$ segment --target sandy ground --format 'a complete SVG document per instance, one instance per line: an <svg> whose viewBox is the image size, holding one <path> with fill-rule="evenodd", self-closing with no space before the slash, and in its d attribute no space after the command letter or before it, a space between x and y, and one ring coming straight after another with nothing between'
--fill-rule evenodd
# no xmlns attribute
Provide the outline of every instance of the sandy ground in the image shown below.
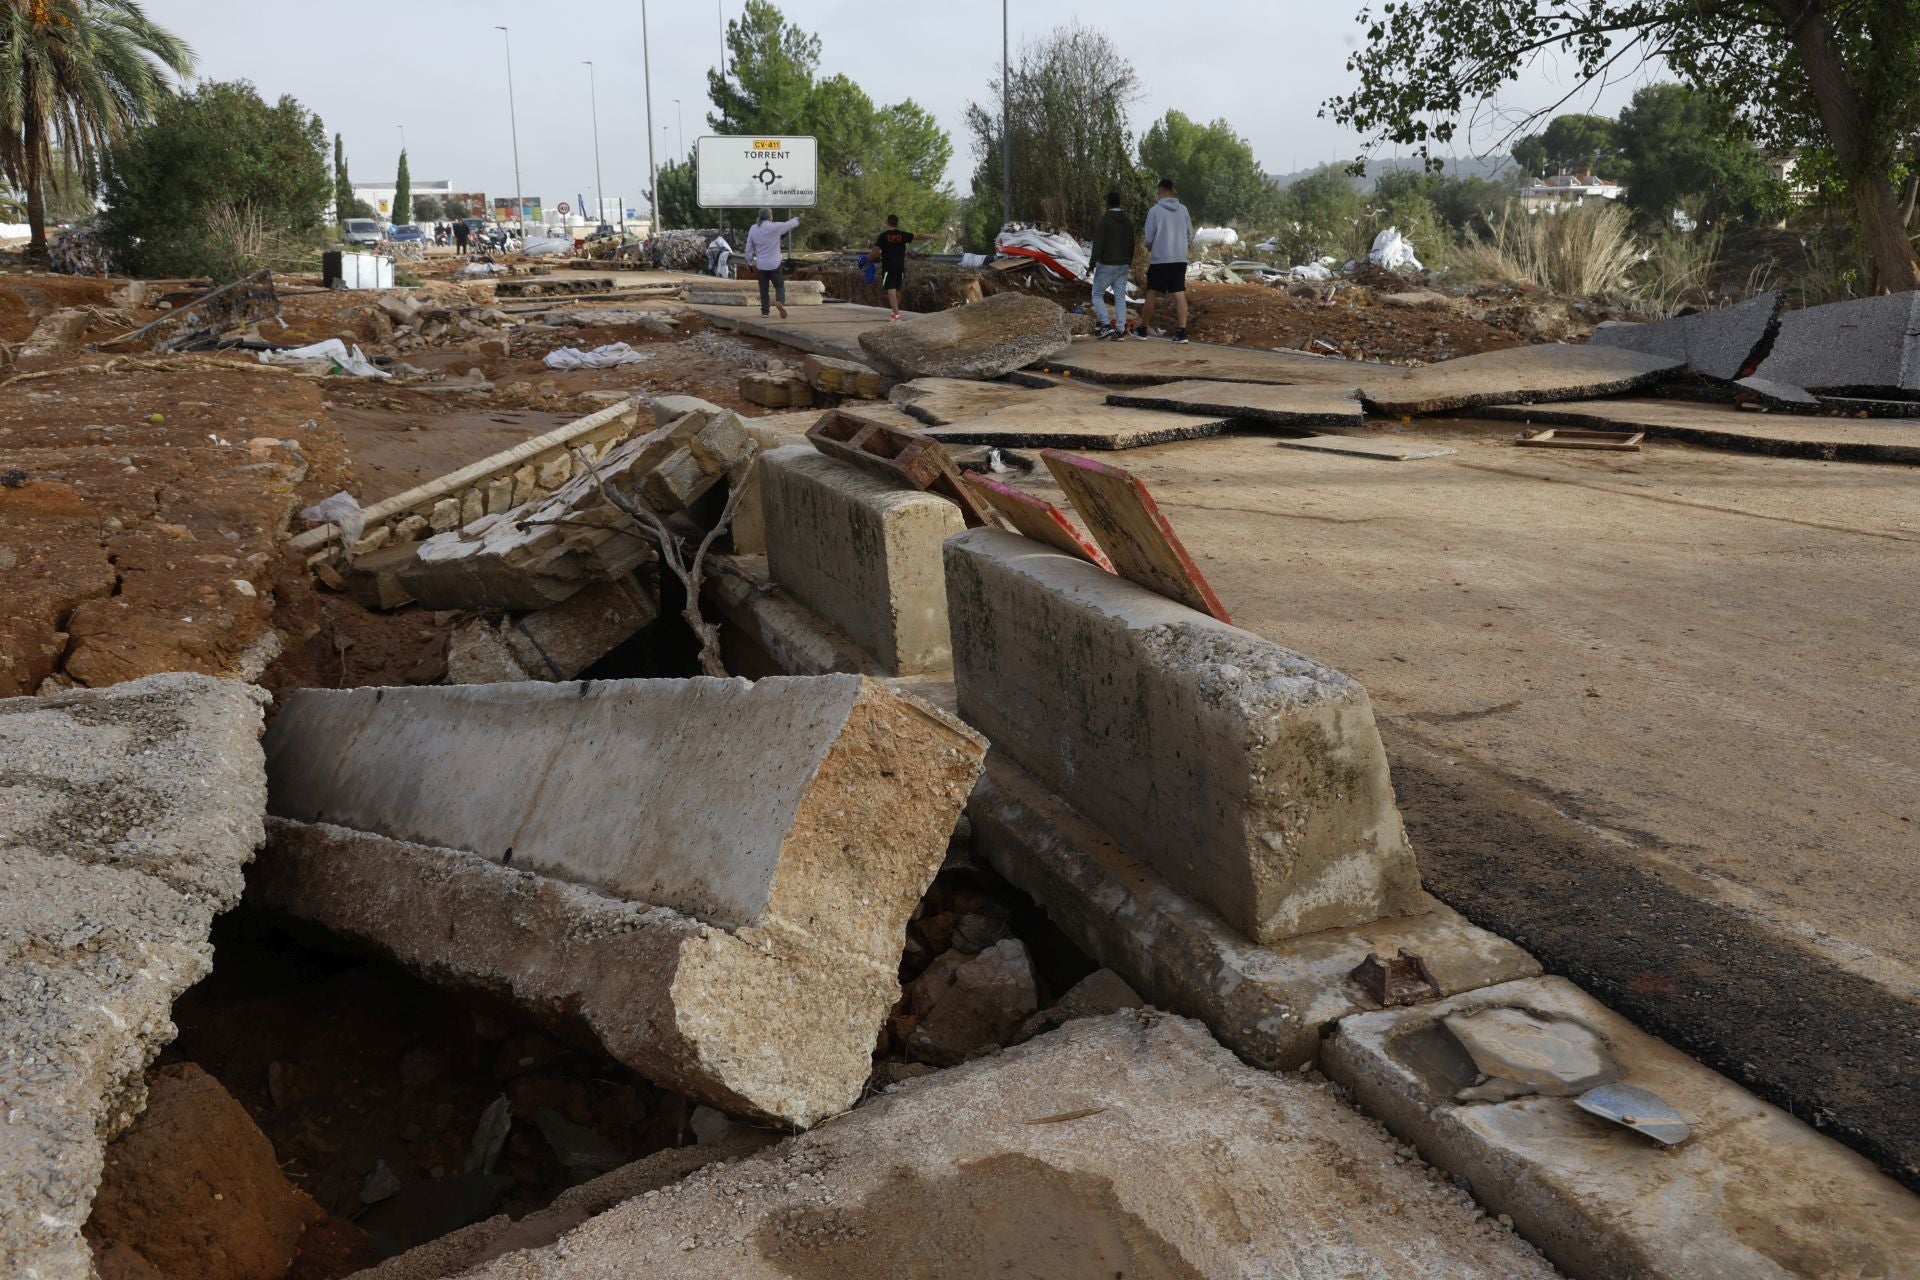
<svg viewBox="0 0 1920 1280"><path fill-rule="evenodd" d="M1505 442L1512 430L1461 423L1421 429L1458 449L1454 457L1400 464L1309 454L1246 435L1129 451L1119 459L1148 483L1238 623L1358 676L1372 692L1429 885L1464 913L1511 936L1653 1029L1855 1141L1910 1178L1919 1152L1916 993L1920 993L1920 908L1905 889L1920 836L1920 701L1910 677L1920 656L1920 505L1912 468L1771 459L1657 444L1636 455L1522 453Z"/></svg>

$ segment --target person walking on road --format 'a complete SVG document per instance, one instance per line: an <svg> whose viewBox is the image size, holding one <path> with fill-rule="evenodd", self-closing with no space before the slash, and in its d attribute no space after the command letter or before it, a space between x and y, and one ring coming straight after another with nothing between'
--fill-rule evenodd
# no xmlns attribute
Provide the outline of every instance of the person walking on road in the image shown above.
<svg viewBox="0 0 1920 1280"><path fill-rule="evenodd" d="M886 218L886 229L876 238L875 249L879 256L881 271L881 286L886 292L891 311L891 321L900 321L900 296L903 285L906 246L922 236L899 229L898 215L888 214Z"/></svg>
<svg viewBox="0 0 1920 1280"><path fill-rule="evenodd" d="M1127 332L1127 286L1135 245L1131 224L1121 207L1120 195L1110 191L1106 196L1107 209L1095 226L1092 238L1092 305L1099 324L1096 339L1122 340ZM1110 289L1114 298L1114 307L1110 315L1104 296Z"/></svg>
<svg viewBox="0 0 1920 1280"><path fill-rule="evenodd" d="M800 224L797 217L781 222L774 221L770 208L763 207L758 212L756 224L747 233L744 255L757 274L759 282L759 300L763 317L769 315L769 285L773 294L773 303L783 320L787 318L787 310L784 304L784 286L782 237Z"/></svg>
<svg viewBox="0 0 1920 1280"><path fill-rule="evenodd" d="M453 236L457 256L468 256L471 237L471 228L465 219L459 219L453 225Z"/></svg>
<svg viewBox="0 0 1920 1280"><path fill-rule="evenodd" d="M1149 254L1147 289L1138 336L1145 339L1150 328L1158 295L1171 294L1174 303L1177 325L1173 339L1177 343L1186 343L1188 310L1184 287L1191 234L1191 220L1188 210L1176 197L1172 180L1164 178L1156 185L1157 203L1146 213L1144 236Z"/></svg>

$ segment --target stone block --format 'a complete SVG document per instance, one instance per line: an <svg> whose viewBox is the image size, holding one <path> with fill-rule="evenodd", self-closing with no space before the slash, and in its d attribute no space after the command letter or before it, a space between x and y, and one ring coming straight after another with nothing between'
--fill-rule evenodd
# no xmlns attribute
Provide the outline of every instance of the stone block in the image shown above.
<svg viewBox="0 0 1920 1280"><path fill-rule="evenodd" d="M1541 968L1525 951L1497 935L1475 927L1440 903L1418 914L1328 930L1264 945L1253 943L1216 913L1181 892L995 751L968 804L973 853L1038 902L1065 935L1158 1006L1205 1022L1219 1039L1252 1064L1281 1071L1313 1063L1325 1035L1342 1018L1381 1007L1351 976L1377 947L1420 955L1440 997L1536 975Z"/></svg>
<svg viewBox="0 0 1920 1280"><path fill-rule="evenodd" d="M937 865L985 750L981 738L944 713L868 679L836 674L812 678L641 680L293 692L287 698L267 742L271 810L278 816L326 822L473 853L689 914L709 924L797 935L894 962L907 917Z"/></svg>
<svg viewBox="0 0 1920 1280"><path fill-rule="evenodd" d="M429 523L426 517L416 514L412 514L400 518L392 522L393 539L398 542L414 543L422 540L430 531Z"/></svg>
<svg viewBox="0 0 1920 1280"><path fill-rule="evenodd" d="M103 1146L132 1122L146 1104L145 1069L174 1035L172 1001L211 970L213 918L240 900L243 868L261 841L266 788L259 744L264 694L251 686L194 675L149 676L108 688L0 700L0 952L0 1185L0 1276L92 1280L94 1268L82 1233L103 1171Z"/></svg>
<svg viewBox="0 0 1920 1280"><path fill-rule="evenodd" d="M499 477L489 481L486 487L485 514L494 515L502 515L511 510L514 505L513 498L513 482L511 477Z"/></svg>
<svg viewBox="0 0 1920 1280"><path fill-rule="evenodd" d="M1046 358L1072 343L1065 310L1047 299L1009 292L940 312L914 316L897 323L870 327L859 334L860 348L878 369L897 379L928 377L991 379Z"/></svg>
<svg viewBox="0 0 1920 1280"><path fill-rule="evenodd" d="M858 362L817 354L807 354L802 361L802 376L816 389L848 397L866 399L885 399L892 385L878 371Z"/></svg>
<svg viewBox="0 0 1920 1280"><path fill-rule="evenodd" d="M512 486L512 504L516 507L526 504L539 495L538 474L534 466L528 464L518 468L511 474Z"/></svg>
<svg viewBox="0 0 1920 1280"><path fill-rule="evenodd" d="M476 486L466 490L461 497L461 511L460 522L462 526L472 523L487 514L485 491Z"/></svg>
<svg viewBox="0 0 1920 1280"><path fill-rule="evenodd" d="M962 715L1009 757L1181 891L1210 906L1251 939L1266 942L1428 909L1396 802L1365 688L1341 673L1092 566L1001 530L975 529L945 543L946 581L958 702Z"/></svg>
<svg viewBox="0 0 1920 1280"><path fill-rule="evenodd" d="M629 574L616 580L589 586L562 603L512 619L503 624L499 634L504 647L530 679L569 681L659 617L659 604L651 589Z"/></svg>
<svg viewBox="0 0 1920 1280"><path fill-rule="evenodd" d="M747 374L739 380L738 389L741 398L750 403L772 408L805 408L813 403L812 388L801 375L790 370L775 372L762 371Z"/></svg>
<svg viewBox="0 0 1920 1280"><path fill-rule="evenodd" d="M1800 388L1837 394L1920 393L1920 292L1910 291L1811 307L1784 314L1769 354L1756 371L1758 377Z"/></svg>
<svg viewBox="0 0 1920 1280"><path fill-rule="evenodd" d="M352 556L358 558L380 550L388 545L392 538L392 527L387 525L380 525L366 534L355 542L351 550Z"/></svg>
<svg viewBox="0 0 1920 1280"><path fill-rule="evenodd" d="M481 619L473 619L453 629L448 640L446 683L456 685L474 685L524 682L532 678L502 637L500 627Z"/></svg>
<svg viewBox="0 0 1920 1280"><path fill-rule="evenodd" d="M436 502L431 509L429 517L429 527L437 533L459 528L462 523L459 499L447 498Z"/></svg>
<svg viewBox="0 0 1920 1280"><path fill-rule="evenodd" d="M464 1280L583 1280L587 1277L671 1276L678 1280L771 1280L924 1276L939 1280L994 1276L1195 1280L1201 1277L1400 1280L1551 1280L1555 1272L1530 1248L1481 1214L1466 1195L1430 1176L1321 1082L1252 1070L1209 1039L1199 1025L1150 1010L1076 1022L1008 1052L900 1084L833 1124L613 1208L549 1246L500 1257L463 1274Z"/></svg>
<svg viewBox="0 0 1920 1280"><path fill-rule="evenodd" d="M536 471L536 483L541 491L552 491L562 486L573 476L573 460L567 455L561 454L539 465Z"/></svg>
<svg viewBox="0 0 1920 1280"><path fill-rule="evenodd" d="M1590 340L1591 345L1681 358L1693 371L1707 377L1730 382L1739 378L1756 355L1763 351L1774 334L1782 299L1778 291L1767 291L1735 305L1699 311L1690 315L1646 323L1606 322L1596 328Z"/></svg>
<svg viewBox="0 0 1920 1280"><path fill-rule="evenodd" d="M1350 1017L1326 1045L1325 1068L1363 1107L1435 1164L1467 1182L1489 1212L1510 1215L1517 1229L1571 1275L1720 1280L1753 1277L1907 1275L1920 1255L1920 1200L1854 1153L1636 1027L1563 979L1546 977L1489 987L1448 1001ZM1504 1101L1460 1101L1481 1073L1445 1020L1495 1010L1523 1010L1530 1021L1552 1028L1551 1039L1595 1047L1604 1073L1652 1092L1679 1112L1692 1131L1682 1144L1670 1147L1581 1110L1560 1086L1527 1090Z"/></svg>
<svg viewBox="0 0 1920 1280"><path fill-rule="evenodd" d="M695 413L709 419L728 412L721 407L701 398L688 395L666 395L654 397L650 402L656 427L664 427Z"/></svg>
<svg viewBox="0 0 1920 1280"><path fill-rule="evenodd" d="M769 563L773 578L797 600L847 634L888 672L903 674L945 670L952 660L941 544L965 528L961 510L950 501L922 491L895 486L805 446L791 446L760 457Z"/></svg>

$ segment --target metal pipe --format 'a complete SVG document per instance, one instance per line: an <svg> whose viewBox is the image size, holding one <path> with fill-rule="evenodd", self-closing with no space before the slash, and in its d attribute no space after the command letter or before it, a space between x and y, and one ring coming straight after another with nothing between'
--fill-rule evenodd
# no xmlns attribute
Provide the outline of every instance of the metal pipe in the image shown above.
<svg viewBox="0 0 1920 1280"><path fill-rule="evenodd" d="M583 64L589 67L590 85L590 100L592 108L593 133L596 177L596 213L594 221L596 230L604 217L604 189L602 181L600 155L597 127L597 89L595 81L594 63L587 59Z"/></svg>
<svg viewBox="0 0 1920 1280"><path fill-rule="evenodd" d="M516 193L514 205L516 223L524 239L524 217L525 213L520 164L517 143L517 112L515 107L511 59L510 32L507 26L497 24L496 29L502 30L505 41L509 87L510 127L512 136Z"/></svg>

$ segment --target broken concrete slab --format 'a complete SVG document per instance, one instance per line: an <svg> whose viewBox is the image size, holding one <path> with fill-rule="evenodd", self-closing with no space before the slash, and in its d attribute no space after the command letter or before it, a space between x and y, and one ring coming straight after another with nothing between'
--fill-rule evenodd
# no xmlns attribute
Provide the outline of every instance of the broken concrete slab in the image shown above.
<svg viewBox="0 0 1920 1280"><path fill-rule="evenodd" d="M1490 987L1445 1002L1348 1018L1325 1047L1325 1069L1354 1092L1355 1101L1442 1168L1466 1180L1491 1212L1504 1213L1556 1263L1577 1276L1715 1277L1905 1275L1920 1252L1920 1201L1867 1161L1636 1027L1563 979L1548 977ZM1586 1113L1569 1097L1534 1091L1500 1102L1458 1102L1480 1073L1446 1023L1459 1017L1502 1008L1520 1010L1548 1026L1574 1027L1599 1041L1619 1078L1657 1094L1686 1118L1692 1137L1672 1148Z"/></svg>
<svg viewBox="0 0 1920 1280"><path fill-rule="evenodd" d="M789 368L750 372L740 378L738 385L739 396L749 403L776 409L795 409L811 407L814 402L814 389L802 372Z"/></svg>
<svg viewBox="0 0 1920 1280"><path fill-rule="evenodd" d="M1048 356L1070 344L1072 338L1064 309L1045 298L1008 292L937 313L924 314L860 333L859 344L873 365L894 378L943 377L994 378Z"/></svg>
<svg viewBox="0 0 1920 1280"><path fill-rule="evenodd" d="M774 579L796 599L843 631L891 674L946 670L952 663L942 553L944 539L966 527L960 508L941 496L892 484L804 445L779 449L759 458L759 482L763 489L769 566Z"/></svg>
<svg viewBox="0 0 1920 1280"><path fill-rule="evenodd" d="M1397 372L1394 366L1288 351L1273 351L1207 344L1117 343L1083 340L1033 366L1037 372L1063 374L1113 385L1147 385L1192 380L1232 382L1353 386L1362 378Z"/></svg>
<svg viewBox="0 0 1920 1280"><path fill-rule="evenodd" d="M1645 432L1646 436L1772 456L1834 461L1894 463L1920 466L1920 415L1913 419L1848 419L1751 412L1733 406L1681 401L1624 398L1590 402L1484 407L1478 416L1540 425L1553 424L1590 428Z"/></svg>
<svg viewBox="0 0 1920 1280"><path fill-rule="evenodd" d="M660 605L651 587L630 574L610 581L591 585L561 604L506 620L500 630L502 641L521 667L540 680L571 680L659 617Z"/></svg>
<svg viewBox="0 0 1920 1280"><path fill-rule="evenodd" d="M1545 344L1484 352L1394 374L1375 374L1358 379L1362 398L1373 413L1392 417L1438 413L1487 405L1572 400L1618 394L1661 380L1686 366L1684 358L1588 345Z"/></svg>
<svg viewBox="0 0 1920 1280"><path fill-rule="evenodd" d="M1677 357L1696 373L1726 382L1739 378L1770 343L1778 320L1783 296L1777 291L1766 291L1735 305L1696 312L1690 315L1646 323L1602 322L1590 337L1590 345L1636 351L1658 356Z"/></svg>
<svg viewBox="0 0 1920 1280"><path fill-rule="evenodd" d="M1051 391L1027 393L1032 399L949 425L924 427L919 433L944 444L1034 448L1050 447L1110 451L1205 438L1226 433L1235 424L1226 414L1213 416L1109 406L1101 394L1063 388Z"/></svg>
<svg viewBox="0 0 1920 1280"><path fill-rule="evenodd" d="M948 540L945 554L958 706L1000 750L1105 829L1120 846L1256 940L1265 942L1429 909L1393 796L1386 760L1364 688L1337 672L1090 565L1001 530L972 530Z"/></svg>
<svg viewBox="0 0 1920 1280"><path fill-rule="evenodd" d="M460 685L515 683L528 681L534 678L508 648L498 624L482 619L472 619L453 628L449 634L446 661L446 683Z"/></svg>
<svg viewBox="0 0 1920 1280"><path fill-rule="evenodd" d="M1755 372L1758 377L1814 391L1857 395L1920 392L1920 290L1821 305L1784 314L1771 350Z"/></svg>
<svg viewBox="0 0 1920 1280"><path fill-rule="evenodd" d="M1392 461L1420 460L1454 455L1456 451L1451 447L1399 437L1373 436L1318 435L1296 438L1282 438L1275 441L1278 447Z"/></svg>
<svg viewBox="0 0 1920 1280"><path fill-rule="evenodd" d="M889 393L888 400L923 425L937 426L972 421L1009 408L1039 403L1052 404L1057 401L1048 394L1053 388L1034 388L1011 381L984 381L958 378L927 377L896 384ZM1097 392L1091 389L1083 393L1073 387L1077 394L1058 398L1059 403L1093 402Z"/></svg>
<svg viewBox="0 0 1920 1280"><path fill-rule="evenodd" d="M683 297L688 304L715 306L759 307L759 290L757 280L731 281L715 277L700 277L686 282L683 287ZM787 280L784 285L785 306L817 306L825 303L825 284L819 281Z"/></svg>
<svg viewBox="0 0 1920 1280"><path fill-rule="evenodd" d="M145 1106L144 1069L176 1032L169 1016L174 999L211 970L211 920L241 897L243 867L261 841L266 789L259 742L264 694L250 686L193 675L158 675L103 689L0 700L0 960L0 1087L7 1136L0 1144L0 1182L13 1189L0 1199L0 1274L56 1280L91 1280L94 1266L81 1232L102 1174L102 1150Z"/></svg>
<svg viewBox="0 0 1920 1280"><path fill-rule="evenodd" d="M1314 1061L1323 1038L1339 1019L1381 1006L1352 974L1375 948L1402 949L1421 956L1441 995L1449 995L1539 974L1539 966L1524 950L1423 896L1421 912L1264 944L1252 943L1217 913L1187 896L1003 756L993 752L968 804L974 852L1035 900L1069 938L1159 1006L1200 1020L1244 1059L1271 1070L1292 1069Z"/></svg>
<svg viewBox="0 0 1920 1280"><path fill-rule="evenodd" d="M1144 390L1109 392L1106 403L1120 406L1213 416L1227 416L1237 424L1252 423L1306 427L1336 425L1361 426L1366 416L1354 390L1327 384L1265 384L1191 380L1158 385Z"/></svg>
<svg viewBox="0 0 1920 1280"><path fill-rule="evenodd" d="M1529 1247L1479 1214L1464 1194L1423 1170L1324 1083L1251 1070L1213 1042L1197 1024L1148 1010L1079 1021L1002 1054L896 1086L834 1124L609 1210L546 1248L510 1255L465 1275L471 1280L605 1280L621 1276L870 1280L910 1275L947 1280L993 1275L1201 1277L1365 1275L1383 1280L1549 1280L1551 1269Z"/></svg>
<svg viewBox="0 0 1920 1280"><path fill-rule="evenodd" d="M772 580L764 557L709 553L702 597L720 614L722 652L730 672L752 679L773 675L818 675L834 673L885 675L877 661L841 631L790 596Z"/></svg>
<svg viewBox="0 0 1920 1280"><path fill-rule="evenodd" d="M817 390L852 398L867 399L883 399L888 396L892 383L877 371L862 363L809 353L802 361L801 372L811 386Z"/></svg>
<svg viewBox="0 0 1920 1280"><path fill-rule="evenodd" d="M736 414L710 406L684 415L647 434L611 447L547 496L426 539L397 573L401 589L425 608L531 612L564 601L593 582L619 580L653 556L652 542L622 509L620 502L665 516L683 510L742 467L755 448Z"/></svg>
<svg viewBox="0 0 1920 1280"><path fill-rule="evenodd" d="M867 1080L875 1038L898 995L896 939L891 952L850 953L783 927L714 927L679 911L618 897L474 855L335 826L271 819L269 844L249 879L248 900L310 922L387 957L440 986L504 998L560 1036L589 1038L616 1061L659 1084L728 1112L806 1128L853 1105ZM874 887L890 895L892 877L882 872ZM822 910L838 910L847 904L822 898Z"/></svg>
<svg viewBox="0 0 1920 1280"><path fill-rule="evenodd" d="M763 679L620 680L574 683L297 691L288 696L266 741L272 812L278 816L328 823L470 852L686 913L710 924L788 934L892 961L906 917L933 874L985 748L979 736L947 715L872 680L836 675Z"/></svg>

